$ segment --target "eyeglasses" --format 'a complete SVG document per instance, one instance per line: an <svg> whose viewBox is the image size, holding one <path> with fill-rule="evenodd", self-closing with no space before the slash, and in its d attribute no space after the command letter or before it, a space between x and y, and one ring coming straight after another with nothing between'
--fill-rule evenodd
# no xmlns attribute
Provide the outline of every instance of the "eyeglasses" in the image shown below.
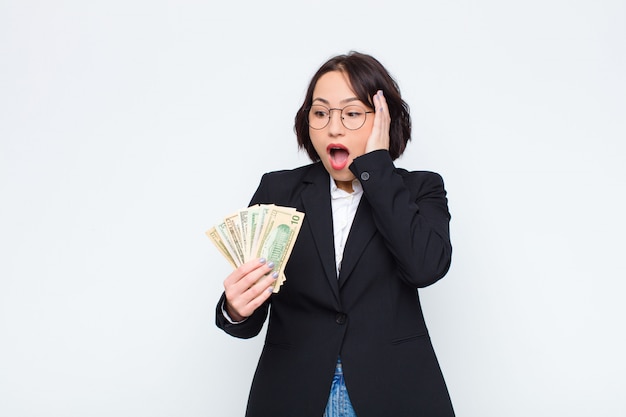
<svg viewBox="0 0 626 417"><path fill-rule="evenodd" d="M340 111L341 115L341 121L345 128L352 130L360 129L365 123L367 113L374 113L374 111L367 111L363 107L356 105L350 105L343 108L330 108L320 105L314 105L309 108L307 116L307 120L310 128L317 130L320 130L324 128L330 123L331 113L334 110Z"/></svg>

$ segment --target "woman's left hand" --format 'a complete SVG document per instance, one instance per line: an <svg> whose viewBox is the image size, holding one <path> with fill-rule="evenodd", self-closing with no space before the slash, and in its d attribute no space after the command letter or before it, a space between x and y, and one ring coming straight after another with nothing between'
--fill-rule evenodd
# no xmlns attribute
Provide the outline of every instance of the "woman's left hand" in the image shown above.
<svg viewBox="0 0 626 417"><path fill-rule="evenodd" d="M372 131L366 145L365 153L382 149L388 150L390 138L389 135L391 120L386 100L381 89L373 97L372 99L375 111L374 121Z"/></svg>

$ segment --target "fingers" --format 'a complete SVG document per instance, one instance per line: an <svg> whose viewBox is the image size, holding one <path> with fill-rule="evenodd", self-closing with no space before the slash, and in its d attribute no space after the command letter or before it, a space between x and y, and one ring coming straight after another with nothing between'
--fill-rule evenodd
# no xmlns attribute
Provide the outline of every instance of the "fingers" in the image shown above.
<svg viewBox="0 0 626 417"><path fill-rule="evenodd" d="M271 262L267 263L263 258L247 262L232 272L226 279L224 284L227 306L229 313L233 319L240 320L251 315L254 311L266 301L272 293L273 286L278 276L278 272L273 271L274 264Z"/></svg>
<svg viewBox="0 0 626 417"><path fill-rule="evenodd" d="M389 130L391 121L388 106L382 90L380 90L373 96L372 100L375 110L375 116L372 131L366 147L367 152L380 149L389 149Z"/></svg>
<svg viewBox="0 0 626 417"><path fill-rule="evenodd" d="M224 282L225 287L230 286L239 282L245 277L249 274L255 271L262 274L267 273L268 271L268 266L265 259L263 258L251 260L243 264L236 269L228 276ZM269 266L270 271L273 266Z"/></svg>
<svg viewBox="0 0 626 417"><path fill-rule="evenodd" d="M378 104L377 108L375 109L377 113L382 112L389 114L388 113L388 108L387 103L382 90L378 90L375 96L374 95L374 100L378 102L377 104Z"/></svg>
<svg viewBox="0 0 626 417"><path fill-rule="evenodd" d="M382 133L386 133L388 137L389 131L390 121L391 121L388 107L387 102L382 90L379 90L374 97L374 101L376 105L376 109L375 120L378 119L378 126Z"/></svg>

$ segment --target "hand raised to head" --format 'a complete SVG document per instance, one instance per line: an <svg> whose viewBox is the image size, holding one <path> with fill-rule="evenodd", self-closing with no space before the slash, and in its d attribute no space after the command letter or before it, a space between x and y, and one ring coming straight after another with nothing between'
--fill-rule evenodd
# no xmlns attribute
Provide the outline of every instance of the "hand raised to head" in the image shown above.
<svg viewBox="0 0 626 417"><path fill-rule="evenodd" d="M390 130L391 120L386 100L381 89L372 98L375 111L375 116L371 134L367 142L365 152L370 152L376 150L384 149L388 150L390 141Z"/></svg>

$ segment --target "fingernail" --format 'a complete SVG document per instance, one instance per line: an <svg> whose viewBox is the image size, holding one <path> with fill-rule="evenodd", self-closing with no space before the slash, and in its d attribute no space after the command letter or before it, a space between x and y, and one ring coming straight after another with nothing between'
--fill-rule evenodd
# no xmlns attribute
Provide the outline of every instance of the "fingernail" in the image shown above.
<svg viewBox="0 0 626 417"><path fill-rule="evenodd" d="M274 271L271 275L273 279L277 279L279 274L276 270L275 273Z"/></svg>
<svg viewBox="0 0 626 417"><path fill-rule="evenodd" d="M270 261L267 265L268 268L273 268L275 264L273 263L275 262Z"/></svg>
<svg viewBox="0 0 626 417"><path fill-rule="evenodd" d="M268 290L268 292L272 293L273 291L273 287L269 287Z"/></svg>
<svg viewBox="0 0 626 417"><path fill-rule="evenodd" d="M260 258L259 261L259 263L264 264L266 261L266 259L264 258Z"/></svg>
<svg viewBox="0 0 626 417"><path fill-rule="evenodd" d="M382 90L378 90L377 94L382 97L383 95L383 91Z"/></svg>

